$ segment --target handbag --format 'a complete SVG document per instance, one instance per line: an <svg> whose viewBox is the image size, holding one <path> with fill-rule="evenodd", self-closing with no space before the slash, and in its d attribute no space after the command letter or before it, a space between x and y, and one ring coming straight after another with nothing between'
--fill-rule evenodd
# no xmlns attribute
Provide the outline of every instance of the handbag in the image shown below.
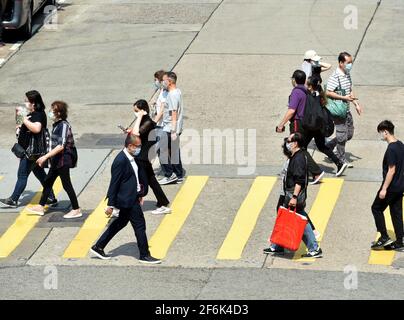
<svg viewBox="0 0 404 320"><path fill-rule="evenodd" d="M337 99L328 98L327 101L327 108L334 117L345 118L346 118L349 107L349 104L343 100ZM338 87L333 91L338 94L342 96L346 96L346 92L344 88L343 90L341 84L339 77L337 75L339 84Z"/></svg>
<svg viewBox="0 0 404 320"><path fill-rule="evenodd" d="M307 217L296 213L296 207L293 211L288 208L282 206L278 208L278 213L272 233L269 239L270 242L292 251L296 251L299 247L303 236L304 230L308 221Z"/></svg>
<svg viewBox="0 0 404 320"><path fill-rule="evenodd" d="M47 128L43 128L39 134L33 134L31 133L29 137L29 142L28 146L26 150L27 158L30 160L35 160L48 153L49 136L49 132Z"/></svg>
<svg viewBox="0 0 404 320"><path fill-rule="evenodd" d="M15 143L12 148L11 150L14 154L16 157L21 159L25 157L26 157L26 153L25 149L18 143Z"/></svg>

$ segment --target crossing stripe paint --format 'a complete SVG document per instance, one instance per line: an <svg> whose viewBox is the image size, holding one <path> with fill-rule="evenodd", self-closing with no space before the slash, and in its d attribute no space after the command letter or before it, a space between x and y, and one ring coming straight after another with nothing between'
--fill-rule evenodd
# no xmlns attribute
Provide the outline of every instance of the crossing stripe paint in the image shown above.
<svg viewBox="0 0 404 320"><path fill-rule="evenodd" d="M309 216L313 223L316 228L321 234L320 238L317 240L321 241L325 233L328 223L333 211L340 194L344 180L339 178L324 178L321 185L318 193L310 211ZM306 253L306 245L302 242L299 249L296 252L293 259L299 261L314 261L316 258L301 258L301 255Z"/></svg>
<svg viewBox="0 0 404 320"><path fill-rule="evenodd" d="M149 242L150 251L153 256L159 259L163 259L165 258L170 247L186 220L191 211L193 206L207 182L209 178L208 176L189 176L182 187L177 194L171 206L172 212L171 214L165 216Z"/></svg>
<svg viewBox="0 0 404 320"><path fill-rule="evenodd" d="M87 254L91 247L98 238L103 230L107 224L109 220L104 211L107 205L107 200L102 200L99 204L95 210L90 214L76 236L71 242L63 254L63 258L83 258L87 256Z"/></svg>
<svg viewBox="0 0 404 320"><path fill-rule="evenodd" d="M368 264L375 265L390 265L393 263L395 255L395 251L393 250L371 250L370 256L369 257ZM387 208L384 212L386 224L386 227L388 231L388 234L391 239L395 239L394 227L393 226L390 214L389 206ZM377 233L376 240L380 237L380 233ZM404 202L403 200L403 204L404 206Z"/></svg>
<svg viewBox="0 0 404 320"><path fill-rule="evenodd" d="M0 258L5 258L9 256L18 246L35 226L37 224L41 217L36 215L32 215L26 208L33 205L39 203L40 198L42 194L42 191L39 192L37 192L29 204L22 210L17 218L14 222L0 238ZM53 190L56 196L62 189L62 185L59 177L54 183Z"/></svg>
<svg viewBox="0 0 404 320"><path fill-rule="evenodd" d="M236 260L241 258L245 246L251 234L255 227L258 218L277 179L276 177L265 177L261 176L256 178L251 187L248 194L238 211L230 230L227 235L217 255L216 259L221 260Z"/></svg>

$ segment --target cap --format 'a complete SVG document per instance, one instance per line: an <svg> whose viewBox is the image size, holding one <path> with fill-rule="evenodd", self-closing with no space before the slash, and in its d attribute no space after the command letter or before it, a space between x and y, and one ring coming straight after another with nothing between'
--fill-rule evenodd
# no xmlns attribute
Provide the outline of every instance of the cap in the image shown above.
<svg viewBox="0 0 404 320"><path fill-rule="evenodd" d="M305 52L304 56L304 60L310 60L317 61L321 60L321 57L318 55L317 55L316 51L313 50L309 50Z"/></svg>

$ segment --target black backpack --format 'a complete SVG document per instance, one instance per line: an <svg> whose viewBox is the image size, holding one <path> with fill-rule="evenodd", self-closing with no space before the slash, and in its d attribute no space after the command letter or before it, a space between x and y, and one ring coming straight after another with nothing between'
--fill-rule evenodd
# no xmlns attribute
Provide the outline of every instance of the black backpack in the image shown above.
<svg viewBox="0 0 404 320"><path fill-rule="evenodd" d="M305 130L310 131L319 131L323 132L325 125L325 120L323 110L324 109L321 105L320 100L320 96L315 96L307 92L306 97L306 101L305 108L303 116L302 125Z"/></svg>
<svg viewBox="0 0 404 320"><path fill-rule="evenodd" d="M326 107L322 107L323 111L324 125L323 129L321 132L325 137L329 137L334 133L335 127L331 112Z"/></svg>

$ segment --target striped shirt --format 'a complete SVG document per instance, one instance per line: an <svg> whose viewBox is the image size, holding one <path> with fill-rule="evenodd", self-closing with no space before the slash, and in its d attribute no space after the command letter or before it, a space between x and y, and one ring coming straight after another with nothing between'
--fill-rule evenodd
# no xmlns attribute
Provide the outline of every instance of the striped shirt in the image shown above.
<svg viewBox="0 0 404 320"><path fill-rule="evenodd" d="M53 123L53 129L51 135L51 149L53 149L60 145L64 147L64 150L56 155L51 159L51 166L53 167L60 168L64 166L72 167L73 163L72 156L72 150L74 146L74 140L72 130L70 125L67 121L61 120Z"/></svg>
<svg viewBox="0 0 404 320"><path fill-rule="evenodd" d="M349 95L351 93L352 89L352 81L350 75L351 74L346 74L338 68L334 71L334 72L329 78L326 85L327 89L328 90L333 92L340 88L339 87L340 85L343 90L345 90L345 95Z"/></svg>

